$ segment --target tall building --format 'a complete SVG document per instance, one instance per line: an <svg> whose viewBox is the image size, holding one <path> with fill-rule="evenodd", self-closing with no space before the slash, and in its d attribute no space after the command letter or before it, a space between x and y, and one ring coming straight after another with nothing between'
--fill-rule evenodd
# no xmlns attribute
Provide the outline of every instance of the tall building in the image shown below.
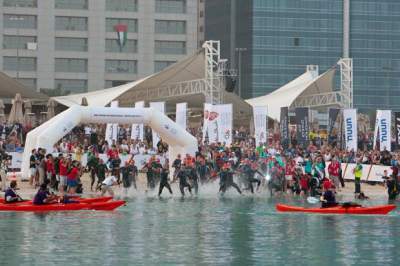
<svg viewBox="0 0 400 266"><path fill-rule="evenodd" d="M246 1L234 0L207 0L205 8L206 16L205 39L221 39L222 55L231 60L233 68L238 68L239 54L241 57L242 95L246 98L264 95L276 89L303 73L308 65L318 65L321 73L335 65L341 57L353 57L354 79L354 106L362 110L385 109L400 110L400 30L400 1L396 0L250 0ZM224 10L223 14L215 10Z"/></svg>
<svg viewBox="0 0 400 266"><path fill-rule="evenodd" d="M2 46L0 53L0 70L17 79L31 88L59 89L75 93L115 86L144 77L159 71L195 51L204 37L199 31L202 21L199 7L203 0L0 0L0 42Z"/></svg>

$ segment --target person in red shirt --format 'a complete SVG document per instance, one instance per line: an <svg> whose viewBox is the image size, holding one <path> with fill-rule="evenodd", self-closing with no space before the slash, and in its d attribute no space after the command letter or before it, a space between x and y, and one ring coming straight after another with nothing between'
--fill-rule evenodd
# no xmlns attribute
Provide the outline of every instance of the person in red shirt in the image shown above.
<svg viewBox="0 0 400 266"><path fill-rule="evenodd" d="M309 188L309 175L307 174L303 174L300 179L300 183L301 193L306 196L307 194L308 196Z"/></svg>
<svg viewBox="0 0 400 266"><path fill-rule="evenodd" d="M112 149L110 149L107 151L107 155L110 161L118 158L118 151L115 144L114 146L113 144Z"/></svg>
<svg viewBox="0 0 400 266"><path fill-rule="evenodd" d="M68 170L69 166L67 158L63 157L62 157L59 163L59 190L62 194L65 190L66 185L67 187L67 178Z"/></svg>
<svg viewBox="0 0 400 266"><path fill-rule="evenodd" d="M46 157L45 167L46 171L46 176L48 181L54 186L56 180L55 179L55 173L54 162L53 158L51 154L48 154Z"/></svg>
<svg viewBox="0 0 400 266"><path fill-rule="evenodd" d="M341 166L336 157L333 157L331 162L329 166L328 167L328 171L330 179L332 180L336 188L339 188L340 181L339 178L339 174L340 168Z"/></svg>
<svg viewBox="0 0 400 266"><path fill-rule="evenodd" d="M78 184L79 172L80 174L79 166L79 162L74 160L72 163L72 167L68 173L67 175L67 179L68 193L71 194L75 194Z"/></svg>
<svg viewBox="0 0 400 266"><path fill-rule="evenodd" d="M330 189L334 188L334 186L332 182L329 178L325 178L323 182L323 187L324 191L326 191Z"/></svg>

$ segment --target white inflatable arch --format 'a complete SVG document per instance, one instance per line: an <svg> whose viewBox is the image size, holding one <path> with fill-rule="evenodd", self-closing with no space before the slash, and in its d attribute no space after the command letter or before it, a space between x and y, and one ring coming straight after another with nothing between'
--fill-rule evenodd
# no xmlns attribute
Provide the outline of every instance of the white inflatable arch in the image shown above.
<svg viewBox="0 0 400 266"><path fill-rule="evenodd" d="M54 144L71 131L76 126L81 123L107 123L130 124L144 124L149 126L159 134L163 140L169 144L169 152L170 164L177 154L189 154L194 155L198 148L196 138L170 119L164 114L153 108L128 108L106 107L86 107L77 105L71 107L28 133L27 136L24 150L21 173L23 179L29 178L29 161L32 149L44 148L50 153L53 149Z"/></svg>

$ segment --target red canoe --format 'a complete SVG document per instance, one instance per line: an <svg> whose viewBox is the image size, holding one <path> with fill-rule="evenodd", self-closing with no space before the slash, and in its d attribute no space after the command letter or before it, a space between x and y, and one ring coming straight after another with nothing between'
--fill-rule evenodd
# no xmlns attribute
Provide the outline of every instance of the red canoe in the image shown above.
<svg viewBox="0 0 400 266"><path fill-rule="evenodd" d="M367 207L344 207L340 206L327 208L308 208L293 206L282 204L276 204L276 210L280 212L300 212L309 213L332 214L352 214L356 215L361 214L375 214L386 215L397 207L394 205L386 205Z"/></svg>
<svg viewBox="0 0 400 266"><path fill-rule="evenodd" d="M72 197L71 200L75 201L79 201L79 203L92 203L101 202L105 202L109 201L113 199L113 197L109 196L107 197L88 198ZM8 204L24 204L22 205L32 204L32 200L26 200L26 201L11 203ZM4 198L0 198L0 204L6 204L3 202L5 202Z"/></svg>
<svg viewBox="0 0 400 266"><path fill-rule="evenodd" d="M84 203L79 203L59 204L61 203L51 204L38 205L28 204L0 204L0 211L26 212L38 212L61 211L66 211L87 210L91 210L110 211L115 209L125 204L125 201L110 201L106 202Z"/></svg>

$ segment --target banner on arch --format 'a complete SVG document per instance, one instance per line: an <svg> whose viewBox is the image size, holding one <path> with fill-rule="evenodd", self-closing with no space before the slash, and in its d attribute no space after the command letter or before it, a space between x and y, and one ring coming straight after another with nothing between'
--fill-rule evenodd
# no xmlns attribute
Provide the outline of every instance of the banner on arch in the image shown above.
<svg viewBox="0 0 400 266"><path fill-rule="evenodd" d="M143 141L144 135L144 125L142 124L132 124L131 133L131 139L134 140L138 140ZM145 102L144 101L140 101L135 103L135 108L144 108L145 104Z"/></svg>

